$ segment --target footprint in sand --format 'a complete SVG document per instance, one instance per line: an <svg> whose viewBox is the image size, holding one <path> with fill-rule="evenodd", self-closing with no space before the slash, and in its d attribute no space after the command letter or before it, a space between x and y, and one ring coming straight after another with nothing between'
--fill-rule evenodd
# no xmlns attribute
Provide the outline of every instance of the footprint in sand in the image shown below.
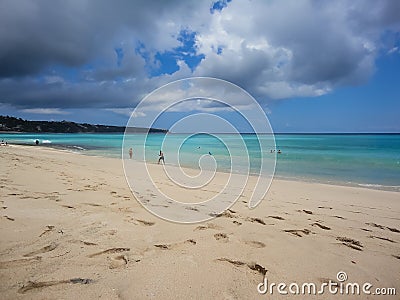
<svg viewBox="0 0 400 300"><path fill-rule="evenodd" d="M12 268L29 264L29 265L35 262L40 262L42 258L43 257L37 256L30 258L19 259L7 261L0 261L0 269L5 269Z"/></svg>
<svg viewBox="0 0 400 300"><path fill-rule="evenodd" d="M75 207L70 205L60 205L63 207L70 209L75 209Z"/></svg>
<svg viewBox="0 0 400 300"><path fill-rule="evenodd" d="M37 282L29 281L22 287L18 290L18 293L24 294L30 290L41 288L48 287L61 284L71 284L69 283L76 284L89 284L94 282L95 281L91 279L75 278L71 278L73 279L65 280L53 281Z"/></svg>
<svg viewBox="0 0 400 300"><path fill-rule="evenodd" d="M378 239L386 241L393 243L397 243L397 242L391 239L384 237L375 236L371 235L370 237L369 235L369 238Z"/></svg>
<svg viewBox="0 0 400 300"><path fill-rule="evenodd" d="M348 247L359 251L363 251L363 246L360 241L355 240L351 238L343 237L337 237L336 240L340 241L344 245Z"/></svg>
<svg viewBox="0 0 400 300"><path fill-rule="evenodd" d="M109 268L111 269L115 269L124 267L127 265L128 265L129 260L127 256L128 255L123 254L122 255L114 256L116 257L111 257L109 258L110 260Z"/></svg>
<svg viewBox="0 0 400 300"><path fill-rule="evenodd" d="M41 237L49 233L55 229L55 226L51 225L47 225L46 227L48 227L38 236Z"/></svg>
<svg viewBox="0 0 400 300"><path fill-rule="evenodd" d="M186 210L189 210L199 212L199 209L195 207L185 207Z"/></svg>
<svg viewBox="0 0 400 300"><path fill-rule="evenodd" d="M264 222L265 221L259 218L251 218L249 217L244 220L254 223L263 224L261 225L266 225L266 223Z"/></svg>
<svg viewBox="0 0 400 300"><path fill-rule="evenodd" d="M327 230L331 230L331 228L327 226L321 224L317 222L313 223L312 222L311 226L316 226L322 229Z"/></svg>
<svg viewBox="0 0 400 300"><path fill-rule="evenodd" d="M385 230L387 229L391 231L391 232L400 233L400 230L399 230L396 228L389 227L374 223L366 223L366 225L367 225L378 228Z"/></svg>
<svg viewBox="0 0 400 300"><path fill-rule="evenodd" d="M94 185L88 184L84 186L84 190L89 191L96 191L100 188L96 185Z"/></svg>
<svg viewBox="0 0 400 300"><path fill-rule="evenodd" d="M155 225L155 222L148 221L137 219L136 220L140 225L147 226L151 226Z"/></svg>
<svg viewBox="0 0 400 300"><path fill-rule="evenodd" d="M121 212L126 213L134 213L134 212L131 207L120 207L117 209ZM119 203L112 203L109 205L116 205Z"/></svg>
<svg viewBox="0 0 400 300"><path fill-rule="evenodd" d="M310 230L306 229L296 229L292 230L284 230L284 232L290 233L294 235L299 237L303 237L304 235L308 235L312 232Z"/></svg>
<svg viewBox="0 0 400 300"><path fill-rule="evenodd" d="M98 252L92 254L87 257L91 258L99 256L106 255L107 255L107 259L109 263L109 268L112 269L122 268L128 265L129 260L128 255L129 254L125 253L130 251L130 248L120 247L115 247L117 248L112 248L108 249ZM119 254L115 256L111 255L114 254ZM88 243L83 242L86 244Z"/></svg>
<svg viewBox="0 0 400 300"><path fill-rule="evenodd" d="M15 221L15 218L10 217L6 215L4 216L3 217L10 221Z"/></svg>
<svg viewBox="0 0 400 300"><path fill-rule="evenodd" d="M245 266L243 267L248 267L248 268L261 274L264 276L267 272L268 270L266 269L261 265L257 263L253 262L248 262L248 263L236 260L234 260L227 258L219 258L215 260L218 261L223 262L227 262L235 266L240 267Z"/></svg>
<svg viewBox="0 0 400 300"><path fill-rule="evenodd" d="M9 193L8 196L20 196L24 194L21 193Z"/></svg>
<svg viewBox="0 0 400 300"><path fill-rule="evenodd" d="M368 223L364 223L367 225L374 227L379 228L384 230L385 228L385 226L370 222Z"/></svg>
<svg viewBox="0 0 400 300"><path fill-rule="evenodd" d="M100 255L107 254L113 254L117 253L126 252L130 251L130 248L122 247L115 247L117 248L112 248L108 249L98 252L92 254L87 257L92 258Z"/></svg>
<svg viewBox="0 0 400 300"><path fill-rule="evenodd" d="M37 256L36 255L44 253L53 251L54 250L58 247L58 244L54 243L52 243L42 248L32 252L28 253L22 256L26 257L35 256Z"/></svg>
<svg viewBox="0 0 400 300"><path fill-rule="evenodd" d="M328 210L334 209L332 207L320 206L317 207L320 209L330 209Z"/></svg>
<svg viewBox="0 0 400 300"><path fill-rule="evenodd" d="M218 234L214 234L214 238L218 241L222 242L226 242L225 243L229 241L229 237L224 233L216 233Z"/></svg>
<svg viewBox="0 0 400 300"><path fill-rule="evenodd" d="M201 225L195 228L194 231L203 230L212 229L219 230L223 228L219 226L214 224L215 223L208 223L205 225Z"/></svg>
<svg viewBox="0 0 400 300"><path fill-rule="evenodd" d="M250 246L254 248L263 248L267 246L263 243L258 241L244 241L245 244Z"/></svg>
<svg viewBox="0 0 400 300"><path fill-rule="evenodd" d="M196 245L196 241L192 239L189 239L183 242L181 242L170 244L154 244L154 246L160 249L165 250L171 250L176 248L180 246L187 245Z"/></svg>
<svg viewBox="0 0 400 300"><path fill-rule="evenodd" d="M58 202L61 201L61 200L58 193L56 191L55 193L47 195L44 197L50 200Z"/></svg>
<svg viewBox="0 0 400 300"><path fill-rule="evenodd" d="M79 241L81 242L85 245L92 246L98 245L99 244L91 242L85 241Z"/></svg>
<svg viewBox="0 0 400 300"><path fill-rule="evenodd" d="M387 227L386 225L386 229L390 230L391 232L400 233L400 230L399 230L395 228Z"/></svg>
<svg viewBox="0 0 400 300"><path fill-rule="evenodd" d="M83 203L83 204L95 207L102 207L102 205L95 203Z"/></svg>
<svg viewBox="0 0 400 300"><path fill-rule="evenodd" d="M283 217L279 216L271 216L273 215L267 217L279 220L285 220Z"/></svg>
<svg viewBox="0 0 400 300"><path fill-rule="evenodd" d="M232 212L228 211L224 211L223 213L210 213L209 215L212 217L216 217L216 218L220 217L233 218L237 218L237 216L235 216Z"/></svg>

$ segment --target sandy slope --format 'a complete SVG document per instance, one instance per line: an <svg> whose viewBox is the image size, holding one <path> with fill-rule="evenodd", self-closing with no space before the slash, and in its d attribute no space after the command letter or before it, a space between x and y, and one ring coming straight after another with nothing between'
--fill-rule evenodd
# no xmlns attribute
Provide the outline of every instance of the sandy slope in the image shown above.
<svg viewBox="0 0 400 300"><path fill-rule="evenodd" d="M230 211L208 222L191 225L176 224L157 218L144 209L135 199L127 185L120 160L85 156L43 148L10 146L0 148L0 293L2 299L68 299L72 298L91 299L190 299L287 299L291 296L259 295L256 287L263 280L265 271L269 282L301 283L312 282L318 285L331 279L337 281L336 275L340 270L347 273L349 282L370 282L376 287L395 287L400 294L400 193L309 183L274 180L269 193L259 207L250 211L246 206L251 190L247 189ZM150 165L151 172L156 174L156 182L178 197L192 198L191 194L169 184L161 166ZM216 181L194 194L201 199L218 190L224 174L217 174ZM364 296L346 296L346 299L398 299L399 295L390 297ZM306 299L341 299L326 292L323 296L311 296ZM149 202L155 201L150 193L136 196ZM299 300L303 296L292 296Z"/></svg>

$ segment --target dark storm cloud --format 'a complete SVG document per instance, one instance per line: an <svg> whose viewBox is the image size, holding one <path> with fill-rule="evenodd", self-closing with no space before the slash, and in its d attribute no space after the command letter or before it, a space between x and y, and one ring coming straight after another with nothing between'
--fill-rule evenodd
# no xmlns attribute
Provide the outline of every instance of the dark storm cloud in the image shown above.
<svg viewBox="0 0 400 300"><path fill-rule="evenodd" d="M147 80L144 59L134 50L138 42L145 43L148 52L170 48L180 44L171 33L179 33L181 24L172 22L187 10L196 9L190 1L183 3L171 1L56 1L47 0L39 1L24 0L18 1L6 0L0 2L0 102L7 103L20 107L115 107L131 105L137 102L143 91L149 92L157 86ZM125 52L119 62L114 50L119 47ZM60 66L68 71L53 71ZM70 73L76 73L72 79ZM60 79L55 82L53 77Z"/></svg>
<svg viewBox="0 0 400 300"><path fill-rule="evenodd" d="M23 108L68 108L81 107L121 108L134 106L146 93L172 80L194 75L218 77L229 80L248 90L259 100L322 95L341 85L350 85L362 83L372 75L376 58L382 48L382 34L400 32L400 1L250 1L231 1L220 11L209 12L213 5L211 1L105 1L1 0L0 5L0 102ZM192 32L195 40L193 55L204 56L194 71L174 51L181 46L180 33L186 30ZM169 53L173 53L180 70L172 74L149 78L149 69L162 67L162 62L156 59L158 53Z"/></svg>
<svg viewBox="0 0 400 300"><path fill-rule="evenodd" d="M106 83L102 85L97 85L97 83L88 83L70 84L61 82L47 83L43 83L27 79L29 80L11 80L5 83L0 84L3 99L13 99L15 96L15 91L19 90L18 94L18 98L13 101L17 105L22 108L31 107L45 107L56 108L73 107L77 108L86 107L102 107L106 103L110 101L117 96L121 103L127 105L129 98L120 90L130 90L122 85L117 87L110 83Z"/></svg>
<svg viewBox="0 0 400 300"><path fill-rule="evenodd" d="M3 0L0 4L0 71L0 77L8 77L32 75L52 64L60 64L75 67L80 66L102 56L103 52L113 48L121 40L133 41L138 40L146 41L149 46L162 46L163 40L158 36L159 28L162 24L157 20L168 21L168 16L173 9L175 15L192 8L191 2L180 3L178 9L175 1L108 1L104 0L94 1L59 1L45 0L41 1L21 0ZM167 36L165 43L171 42L172 38Z"/></svg>
<svg viewBox="0 0 400 300"><path fill-rule="evenodd" d="M90 24L85 19L81 10L64 2L44 1L40 2L30 1L2 1L0 12L0 25L2 29L0 36L0 77L7 77L21 76L34 74L53 63L63 64L67 66L79 66L88 60L95 46L92 40Z"/></svg>

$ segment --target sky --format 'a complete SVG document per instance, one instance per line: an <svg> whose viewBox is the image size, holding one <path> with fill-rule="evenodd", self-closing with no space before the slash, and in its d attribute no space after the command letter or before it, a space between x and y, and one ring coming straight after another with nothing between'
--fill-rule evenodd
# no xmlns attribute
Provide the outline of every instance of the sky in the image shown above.
<svg viewBox="0 0 400 300"><path fill-rule="evenodd" d="M122 0L118 1L94 0L55 1L51 0L0 0L0 115L9 115L32 120L66 120L79 122L125 126L131 114L141 101L154 90L176 80L193 77L212 77L228 81L247 91L262 108L275 132L400 132L400 0L356 0L342 1L282 0L166 1ZM220 117L227 117L230 113L208 103L201 104L195 101L172 111L156 125L169 128L172 118L178 119L192 111L216 112ZM241 105L240 98L236 104L246 110L245 101ZM160 109L155 101L151 107L155 110ZM132 117L144 118L146 114L142 113Z"/></svg>

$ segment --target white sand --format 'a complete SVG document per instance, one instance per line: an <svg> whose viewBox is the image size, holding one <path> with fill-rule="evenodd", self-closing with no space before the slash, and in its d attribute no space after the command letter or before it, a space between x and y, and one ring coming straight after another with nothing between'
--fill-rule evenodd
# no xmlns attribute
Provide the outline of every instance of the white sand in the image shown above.
<svg viewBox="0 0 400 300"><path fill-rule="evenodd" d="M256 286L264 280L263 267L270 283L313 282L318 286L330 279L337 281L336 274L340 271L346 271L349 282L370 282L375 287L395 287L400 294L400 193L359 188L290 181L274 180L268 194L260 206L251 211L246 207L252 189L248 187L229 213L204 223L185 225L165 221L152 215L136 201L127 185L120 160L86 156L37 147L8 146L0 148L0 291L1 299L190 299L305 299L301 296L259 295ZM171 184L159 165L148 165L157 182L172 196L189 201L195 196L201 200L218 190L225 174L217 174L216 178L201 191L186 191ZM399 296L362 296L345 296L345 299L398 299ZM308 299L341 299L340 295L333 296L327 292L323 295L308 296ZM152 204L152 196L150 192L139 196ZM337 238L351 238L353 242L343 242Z"/></svg>

